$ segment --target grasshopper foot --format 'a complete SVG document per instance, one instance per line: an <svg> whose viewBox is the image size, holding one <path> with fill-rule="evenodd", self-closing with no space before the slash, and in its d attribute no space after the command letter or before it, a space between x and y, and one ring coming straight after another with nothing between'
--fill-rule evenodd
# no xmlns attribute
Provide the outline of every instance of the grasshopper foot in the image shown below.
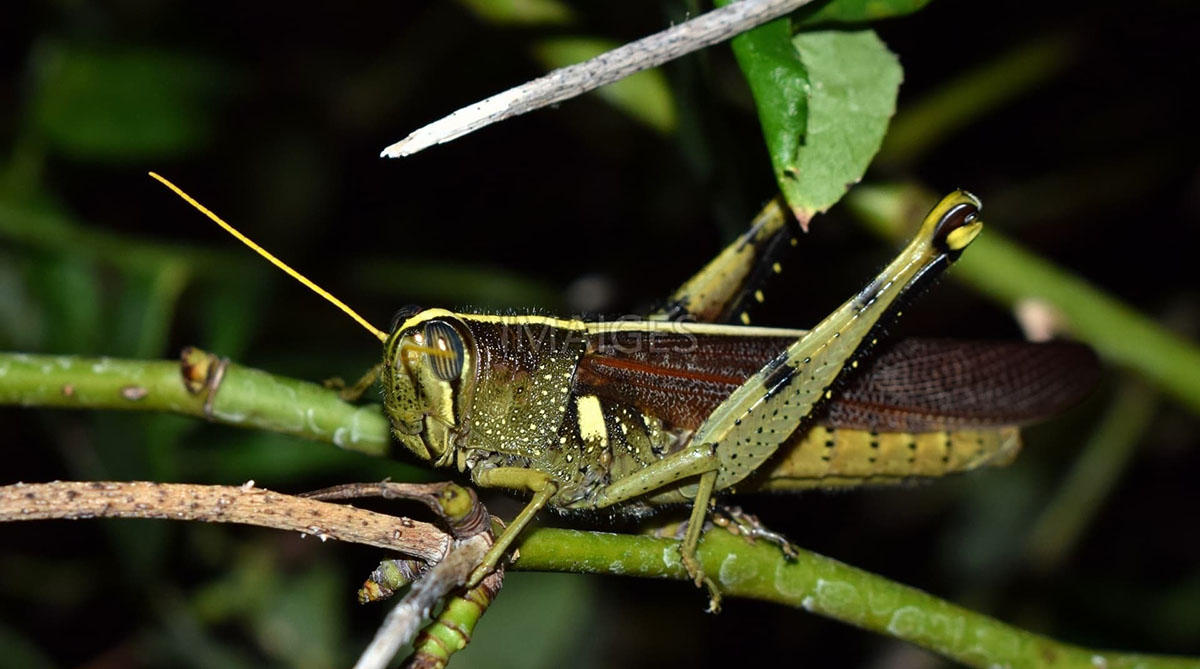
<svg viewBox="0 0 1200 669"><path fill-rule="evenodd" d="M712 613L719 613L721 606L722 595L715 581L708 577L694 552L690 552L681 547L681 556L683 564L690 578L697 587L704 587L709 593L709 604L707 612Z"/></svg>
<svg viewBox="0 0 1200 669"><path fill-rule="evenodd" d="M356 387L347 386L345 380L340 377L332 377L322 381L322 386L328 389L337 391L340 399L347 402L353 402L360 399L365 389L360 389Z"/></svg>
<svg viewBox="0 0 1200 669"><path fill-rule="evenodd" d="M798 549L781 534L773 531L764 526L757 517L744 511L738 506L720 506L711 515L712 523L736 535L743 536L750 543L760 539L776 545L780 548L788 560L795 560L799 553Z"/></svg>
<svg viewBox="0 0 1200 669"><path fill-rule="evenodd" d="M325 388L338 391L339 398L347 402L357 401L379 378L382 368L382 362L368 370L354 385L350 386L340 377L326 379L322 384Z"/></svg>

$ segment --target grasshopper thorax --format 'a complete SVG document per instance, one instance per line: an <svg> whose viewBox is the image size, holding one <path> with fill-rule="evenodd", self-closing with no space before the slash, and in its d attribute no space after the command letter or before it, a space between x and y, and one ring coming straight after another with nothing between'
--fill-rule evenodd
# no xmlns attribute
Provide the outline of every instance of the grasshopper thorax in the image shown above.
<svg viewBox="0 0 1200 669"><path fill-rule="evenodd" d="M448 310L428 309L398 320L385 342L384 364L381 378L384 391L384 406L395 435L404 446L418 457L441 467L453 462L456 441L463 423L463 396L474 374L476 357L473 342L465 325Z"/></svg>

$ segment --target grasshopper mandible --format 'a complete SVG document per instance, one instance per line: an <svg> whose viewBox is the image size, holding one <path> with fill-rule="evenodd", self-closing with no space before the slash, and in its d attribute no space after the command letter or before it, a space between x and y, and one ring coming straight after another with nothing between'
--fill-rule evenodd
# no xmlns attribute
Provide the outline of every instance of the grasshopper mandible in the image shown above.
<svg viewBox="0 0 1200 669"><path fill-rule="evenodd" d="M1017 425L1051 414L1089 390L1095 366L1090 350L1076 345L986 344L907 339L871 363L867 359L882 326L896 316L905 297L953 262L981 231L979 199L962 190L947 195L931 210L908 246L863 289L809 331L680 321L749 320L741 304L764 299L754 286L755 268L780 269L770 258L794 236L779 205L768 205L751 230L681 287L665 308L643 321L605 321L458 313L443 309L401 310L387 334L269 254L163 178L151 174L242 241L355 318L385 344L383 360L345 394L355 398L378 379L395 438L412 454L439 467L455 467L478 485L532 495L470 577L473 586L492 570L540 509L614 509L641 514L661 504L691 504L691 514L680 548L683 564L697 585L706 585L715 608L720 594L695 557L702 529L714 493L854 485L940 475L1010 462L1019 447Z"/></svg>

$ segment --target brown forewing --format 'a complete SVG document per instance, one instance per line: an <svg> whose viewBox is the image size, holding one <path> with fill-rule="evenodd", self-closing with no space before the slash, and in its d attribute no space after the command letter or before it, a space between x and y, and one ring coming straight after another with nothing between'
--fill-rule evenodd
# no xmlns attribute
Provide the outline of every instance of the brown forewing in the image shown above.
<svg viewBox="0 0 1200 669"><path fill-rule="evenodd" d="M1042 343L965 341L940 339L905 339L897 342L845 375L833 400L824 406L816 421L831 427L898 432L917 432L1022 424L1050 416L1077 402L1092 389L1098 374L1097 360L1089 347L1067 342ZM735 389L795 340L788 337L757 337L671 333L618 332L593 336L575 374L575 391L631 405L675 428L694 429Z"/></svg>

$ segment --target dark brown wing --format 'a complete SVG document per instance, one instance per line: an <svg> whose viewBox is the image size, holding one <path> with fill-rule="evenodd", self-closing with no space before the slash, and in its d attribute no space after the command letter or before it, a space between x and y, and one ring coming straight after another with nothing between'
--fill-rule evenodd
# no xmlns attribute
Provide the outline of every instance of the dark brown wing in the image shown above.
<svg viewBox="0 0 1200 669"><path fill-rule="evenodd" d="M1027 424L1053 415L1078 402L1091 391L1098 379L1099 367L1094 353L1086 346L1068 342L1029 343L1019 342L963 341L940 339L905 339L883 351L859 373L850 378L842 392L828 406L821 422L830 426L907 432Z"/></svg>
<svg viewBox="0 0 1200 669"><path fill-rule="evenodd" d="M935 339L907 339L881 350L876 357L851 374L817 419L822 424L833 427L888 431L920 432L1029 423L1050 416L1080 400L1094 385L1098 375L1097 359L1088 347L1071 343L982 342ZM794 340L787 337L627 333L596 335L576 371L574 391L632 405L676 428L695 429L728 395Z"/></svg>

